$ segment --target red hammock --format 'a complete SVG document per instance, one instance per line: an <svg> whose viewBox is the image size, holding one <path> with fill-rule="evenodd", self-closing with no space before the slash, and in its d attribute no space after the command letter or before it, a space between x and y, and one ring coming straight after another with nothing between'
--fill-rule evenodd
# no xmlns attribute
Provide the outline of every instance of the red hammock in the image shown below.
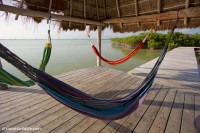
<svg viewBox="0 0 200 133"><path fill-rule="evenodd" d="M112 65L116 65L121 64L128 60L133 56L141 49L144 44L146 40L149 35L150 33L151 35L151 29L149 34L147 34L147 35L144 39L144 40L139 42L139 44L135 47L137 48L133 49L133 51L126 56L118 60L114 60L112 61L108 60L101 56L101 55L95 46L92 44L89 34L88 33L89 40L91 44L93 50L96 55L97 56L103 61L108 64Z"/></svg>
<svg viewBox="0 0 200 133"><path fill-rule="evenodd" d="M112 61L108 60L101 56L101 55L98 51L96 47L93 45L92 44L92 48L95 54L102 60L108 64L113 65L115 65L123 63L129 59L133 56L141 49L144 44L144 42L143 41L139 42L139 43L135 49L133 49L133 51L123 58L120 58L122 59Z"/></svg>

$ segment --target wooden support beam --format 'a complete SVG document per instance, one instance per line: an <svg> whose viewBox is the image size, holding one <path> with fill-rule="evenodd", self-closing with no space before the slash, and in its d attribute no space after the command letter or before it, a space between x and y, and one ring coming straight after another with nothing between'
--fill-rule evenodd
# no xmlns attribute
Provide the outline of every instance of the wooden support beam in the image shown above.
<svg viewBox="0 0 200 133"><path fill-rule="evenodd" d="M84 0L84 19L86 19L86 14L87 16L86 11L86 0ZM86 29L86 25L85 23L85 27Z"/></svg>
<svg viewBox="0 0 200 133"><path fill-rule="evenodd" d="M190 0L186 0L185 7L185 8L189 8L190 4Z"/></svg>
<svg viewBox="0 0 200 133"><path fill-rule="evenodd" d="M10 13L22 15L23 16L38 17L46 19L50 18L49 17L49 13L37 11L26 9L22 9L15 7L10 6L8 5L4 5L0 4L0 11L10 12ZM102 26L105 25L101 22L94 21L83 19L73 17L69 17L60 15L53 14L52 13L51 18L58 21L68 21L86 24L100 25Z"/></svg>
<svg viewBox="0 0 200 133"><path fill-rule="evenodd" d="M138 2L139 1L135 0L135 15L138 16Z"/></svg>
<svg viewBox="0 0 200 133"><path fill-rule="evenodd" d="M117 11L119 19L121 16L119 6L118 0L116 0ZM122 28L122 23L120 23L120 27Z"/></svg>
<svg viewBox="0 0 200 133"><path fill-rule="evenodd" d="M118 0L116 0L116 3L118 16L119 18L121 16L119 8L119 5Z"/></svg>
<svg viewBox="0 0 200 133"><path fill-rule="evenodd" d="M107 18L106 5L105 0L103 0L103 4L104 12L104 18L106 19Z"/></svg>
<svg viewBox="0 0 200 133"><path fill-rule="evenodd" d="M129 23L144 22L148 22L155 21L155 19L156 17L160 19L161 20L176 19L177 15L177 11L169 11L171 12L159 13L161 14L147 15L135 17L118 18L117 18L105 20L102 22L107 23ZM185 16L190 17L200 17L200 8L198 7L191 7L189 8L180 10L179 13L179 18L184 18Z"/></svg>
<svg viewBox="0 0 200 133"><path fill-rule="evenodd" d="M98 1L96 0L96 8L97 18L99 21L99 10L98 5Z"/></svg>
<svg viewBox="0 0 200 133"><path fill-rule="evenodd" d="M86 0L84 0L84 17L86 20Z"/></svg>
<svg viewBox="0 0 200 133"><path fill-rule="evenodd" d="M161 0L157 0L157 5L158 13L161 13Z"/></svg>
<svg viewBox="0 0 200 133"><path fill-rule="evenodd" d="M137 22L137 26L140 27L140 22Z"/></svg>
<svg viewBox="0 0 200 133"><path fill-rule="evenodd" d="M98 32L97 37L98 41L97 39L98 46L98 50L101 55L101 40L102 30L102 26L98 26ZM101 61L99 57L97 57L97 66L101 66Z"/></svg>
<svg viewBox="0 0 200 133"><path fill-rule="evenodd" d="M138 14L138 1L137 0L133 0L135 1L135 15L137 18ZM138 20L137 25L139 28L140 26L140 22Z"/></svg>
<svg viewBox="0 0 200 133"><path fill-rule="evenodd" d="M160 19L158 19L157 21L157 25L159 28L160 24Z"/></svg>
<svg viewBox="0 0 200 133"><path fill-rule="evenodd" d="M70 18L72 16L72 12L73 4L73 0L70 0ZM71 27L71 21L69 21L69 27Z"/></svg>
<svg viewBox="0 0 200 133"><path fill-rule="evenodd" d="M51 13L52 4L52 0L50 0L49 7L49 13Z"/></svg>
<svg viewBox="0 0 200 133"><path fill-rule="evenodd" d="M184 25L187 25L188 21L188 18L186 17L184 17Z"/></svg>
<svg viewBox="0 0 200 133"><path fill-rule="evenodd" d="M190 4L190 0L186 0L185 5L186 10L188 7L189 9ZM187 25L188 21L187 19L188 19L186 15L184 18L184 25Z"/></svg>
<svg viewBox="0 0 200 133"><path fill-rule="evenodd" d="M22 0L20 4L20 7L18 8L23 8L23 3L24 5L25 0ZM18 14L15 16L15 20L18 20L19 15Z"/></svg>
<svg viewBox="0 0 200 133"><path fill-rule="evenodd" d="M49 12L48 10L49 13L49 19L48 18L47 23L49 24L50 19L49 21L50 18L51 20L50 16L51 18L51 14L52 4L52 0L50 0L49 3Z"/></svg>

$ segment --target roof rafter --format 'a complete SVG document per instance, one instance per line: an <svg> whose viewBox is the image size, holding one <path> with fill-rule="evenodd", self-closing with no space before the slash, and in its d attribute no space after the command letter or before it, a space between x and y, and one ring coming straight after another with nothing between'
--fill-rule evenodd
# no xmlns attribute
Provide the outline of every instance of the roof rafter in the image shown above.
<svg viewBox="0 0 200 133"><path fill-rule="evenodd" d="M158 13L161 13L161 0L157 0L157 5ZM160 26L160 19L157 19L157 26Z"/></svg>
<svg viewBox="0 0 200 133"><path fill-rule="evenodd" d="M120 19L121 16L119 8L119 5L118 0L116 0L116 3L118 16ZM122 23L120 23L120 27L122 28Z"/></svg>
<svg viewBox="0 0 200 133"><path fill-rule="evenodd" d="M99 21L99 10L98 5L98 1L96 0L96 6L97 18Z"/></svg>
<svg viewBox="0 0 200 133"><path fill-rule="evenodd" d="M175 11L172 11L163 13L151 15L145 15L136 17L132 17L118 18L110 19L102 21L105 23L130 23L139 22L143 21L141 22L146 22L155 21L155 19L156 17L160 19L161 20L176 19L177 15L177 12ZM200 17L200 8L198 7L190 7L192 8L183 9L179 11L179 16L180 18L184 18L185 16L190 17Z"/></svg>
<svg viewBox="0 0 200 133"><path fill-rule="evenodd" d="M103 2L104 14L105 20L107 18L106 5L105 0L103 0Z"/></svg>
<svg viewBox="0 0 200 133"><path fill-rule="evenodd" d="M70 18L72 16L73 4L73 0L70 0ZM69 27L71 27L71 20L69 23Z"/></svg>
<svg viewBox="0 0 200 133"><path fill-rule="evenodd" d="M185 4L185 8L189 8L190 2L190 0L186 0ZM186 15L184 18L184 25L187 25L188 21L188 17Z"/></svg>
<svg viewBox="0 0 200 133"><path fill-rule="evenodd" d="M9 13L18 14L24 16L37 17L47 19L49 18L49 13L38 11L31 10L27 9L21 9L16 7L5 5L0 4L0 11L11 12ZM51 18L56 20L59 21L69 21L79 23L88 24L99 25L103 26L104 24L101 22L93 21L85 19L77 18L73 17L69 17L61 15L51 14Z"/></svg>

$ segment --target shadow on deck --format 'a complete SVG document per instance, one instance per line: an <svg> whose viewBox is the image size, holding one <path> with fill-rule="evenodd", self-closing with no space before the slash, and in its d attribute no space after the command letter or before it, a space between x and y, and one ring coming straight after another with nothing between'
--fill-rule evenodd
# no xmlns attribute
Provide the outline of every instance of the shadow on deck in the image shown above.
<svg viewBox="0 0 200 133"><path fill-rule="evenodd" d="M76 133L111 132L128 133L132 132L136 133L145 132L143 133L150 132L189 132L191 133L199 130L200 100L200 92L194 89L179 89L175 87L168 87L155 83L152 87L152 89L147 96L143 104L134 112L125 118L114 121L103 121L87 117L72 110L53 99L37 86L30 88L23 88L11 87L7 90L0 90L0 132L18 132L19 131L6 131L1 129L4 127L10 128L15 127L19 127L39 128L42 130L32 131L28 132L48 132L63 133L61 132ZM77 88L98 98L107 99L111 99L125 96L134 90L143 80L123 72L104 67L93 67L91 68L83 69L60 75L56 76L61 80Z"/></svg>

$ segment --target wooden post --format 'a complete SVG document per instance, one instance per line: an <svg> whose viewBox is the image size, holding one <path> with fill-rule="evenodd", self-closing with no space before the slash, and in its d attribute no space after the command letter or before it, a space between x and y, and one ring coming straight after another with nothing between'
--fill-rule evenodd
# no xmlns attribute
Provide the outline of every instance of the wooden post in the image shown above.
<svg viewBox="0 0 200 133"><path fill-rule="evenodd" d="M102 26L98 26L98 32L97 37L98 41L97 39L98 46L98 50L101 55L101 36L102 30ZM97 66L101 66L101 61L99 57L97 57Z"/></svg>
<svg viewBox="0 0 200 133"><path fill-rule="evenodd" d="M8 89L8 88L7 84L4 84L0 83L0 90L4 90ZM0 67L2 68L1 58L0 61Z"/></svg>

